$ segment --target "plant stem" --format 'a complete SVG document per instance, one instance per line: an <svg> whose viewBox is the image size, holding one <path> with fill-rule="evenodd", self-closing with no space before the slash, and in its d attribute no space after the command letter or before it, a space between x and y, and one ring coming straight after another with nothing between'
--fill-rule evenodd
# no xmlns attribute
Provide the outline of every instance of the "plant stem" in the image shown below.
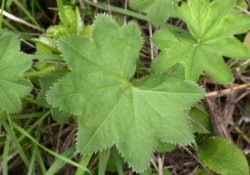
<svg viewBox="0 0 250 175"><path fill-rule="evenodd" d="M5 4L5 0L2 0L1 8L0 21L0 32L2 30L3 16L3 12Z"/></svg>

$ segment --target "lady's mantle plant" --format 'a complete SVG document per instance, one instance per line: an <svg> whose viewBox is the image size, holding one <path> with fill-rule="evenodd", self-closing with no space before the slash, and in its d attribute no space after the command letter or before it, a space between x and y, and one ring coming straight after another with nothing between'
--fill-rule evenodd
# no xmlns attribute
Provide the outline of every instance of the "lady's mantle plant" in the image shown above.
<svg viewBox="0 0 250 175"><path fill-rule="evenodd" d="M164 26L154 34L153 41L162 51L152 64L153 73L140 79L135 79L136 66L143 43L138 25L134 23L130 23L121 27L108 15L98 15L93 25L93 31L84 32L78 11L72 12L70 16L74 16L74 22L78 25L62 26L62 25L50 28L48 38L40 37L38 48L43 52L47 51L51 55L61 53L71 72L65 76L51 88L47 94L47 101L44 106L69 112L78 116L78 129L77 146L79 151L85 155L115 146L131 167L136 171L143 171L149 163L152 154L159 144L163 143L180 144L188 144L193 142L193 132L189 125L187 117L188 109L203 98L204 90L190 80L197 80L203 71L207 72L213 78L223 83L230 83L232 79L231 71L223 60L223 56L239 59L245 59L250 57L250 52L234 35L244 32L250 28L250 17L239 13L233 9L237 0L189 0L180 6L170 0L157 0L153 1L143 0L131 0L131 6L146 13L149 19L156 25L160 25L171 15L176 16L186 22L188 31ZM17 38L12 34L3 34L0 38L0 112L14 113L20 111L22 104L20 98L28 94L31 88L30 82L22 78L22 73L31 67L32 63L28 56L19 51L20 45ZM213 146L202 145L198 151L199 157L205 164L216 172L227 174L224 170L227 164L234 168L226 156L219 164L214 164L217 157L221 158L225 153L223 140L213 139L206 143ZM181 64L185 69L185 80L179 75L170 76L166 71L177 64ZM240 152L234 151L234 157L238 156L241 166L237 169L244 169L240 173L244 175L249 172L245 158ZM42 89L40 96L44 97L54 79L47 83L41 83ZM210 148L215 145L218 153L210 157ZM167 13L161 8L169 5L171 12ZM61 36L75 34L79 36L68 36L58 41ZM159 8L162 15L157 19L156 13ZM59 50L56 46L59 42ZM236 147L229 150L236 150ZM48 82L49 78L45 77Z"/></svg>
<svg viewBox="0 0 250 175"><path fill-rule="evenodd" d="M137 80L133 78L136 68L136 64L143 41L140 35L140 31L138 25L132 22L120 28L112 18L106 15L98 15L93 25L92 38L76 37L67 37L60 41L60 48L64 58L72 71L49 91L47 99L52 106L58 108L65 110L79 116L78 122L79 130L77 140L77 146L82 154L89 154L116 145L121 154L132 168L137 171L143 171L147 166L153 152L159 142L165 142L177 144L190 144L193 140L193 135L187 119L186 110L203 98L204 93L203 89L199 87L192 82L173 77L169 77L164 74L153 75Z"/></svg>

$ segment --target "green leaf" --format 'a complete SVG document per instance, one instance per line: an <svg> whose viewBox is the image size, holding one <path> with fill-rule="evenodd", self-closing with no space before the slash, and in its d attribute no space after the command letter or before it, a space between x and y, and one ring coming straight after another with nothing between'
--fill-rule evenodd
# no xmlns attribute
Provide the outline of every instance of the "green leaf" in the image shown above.
<svg viewBox="0 0 250 175"><path fill-rule="evenodd" d="M0 111L4 111L10 113L15 113L20 111L22 106L20 98L28 94L31 89L31 85L29 82L22 78L21 74L27 70L31 67L32 61L28 56L20 52L20 44L16 36L12 34L5 34L0 37L0 100Z"/></svg>
<svg viewBox="0 0 250 175"><path fill-rule="evenodd" d="M211 175L211 173L208 173L206 170L202 169L200 170L199 170L193 174L197 175Z"/></svg>
<svg viewBox="0 0 250 175"><path fill-rule="evenodd" d="M75 37L67 37L62 40L60 46L62 53L72 72L68 74L48 92L48 102L55 107L72 112L74 114L79 115L78 121L79 129L77 140L77 146L83 155L109 148L113 145L116 145L119 151L128 163L136 171L143 171L149 162L153 151L159 141L173 143L187 144L193 142L193 136L191 128L189 126L185 111L200 100L204 94L203 90L192 82L173 77L168 77L164 75L158 75L145 77L139 80L133 79L136 69L137 60L143 43L138 25L132 22L120 28L112 18L106 15L100 15L96 18L93 28L93 34L91 38Z"/></svg>
<svg viewBox="0 0 250 175"><path fill-rule="evenodd" d="M151 169L147 169L147 170L140 174L141 175L158 175L158 173L154 172L153 173ZM163 171L163 175L171 175L171 172L167 169L165 168Z"/></svg>
<svg viewBox="0 0 250 175"><path fill-rule="evenodd" d="M61 75L50 75L52 76L48 76L40 78L39 81L41 90L37 98L38 104L48 108L50 105L47 103L46 98L46 94L53 85L55 82L57 80L63 76Z"/></svg>
<svg viewBox="0 0 250 175"><path fill-rule="evenodd" d="M49 90L53 85L56 81L62 77L62 75L50 75L52 76L47 76L39 79L40 84L41 88L41 90L37 98L38 103L43 106L48 108L51 106L47 103L46 99L46 95ZM71 115L71 114L63 110L64 111L57 109L59 108L52 108L51 111L52 118L59 123L64 123L68 121L70 119Z"/></svg>
<svg viewBox="0 0 250 175"><path fill-rule="evenodd" d="M57 109L59 108L52 108L51 111L52 118L59 123L64 123L69 122L67 121L71 118L71 114L66 111L62 110L64 111Z"/></svg>
<svg viewBox="0 0 250 175"><path fill-rule="evenodd" d="M247 161L245 157L242 153L235 145L224 139L216 137L211 137L200 146L198 150L198 155L200 159L204 162L206 166L215 172L220 174L223 175L249 175L249 169Z"/></svg>
<svg viewBox="0 0 250 175"><path fill-rule="evenodd" d="M189 114L192 127L194 132L202 134L205 134L210 133L211 128L211 123L210 123L208 114L204 111L206 111L205 107L202 107L202 105L200 110L200 108L196 108L194 107L190 110Z"/></svg>
<svg viewBox="0 0 250 175"><path fill-rule="evenodd" d="M105 175L106 170L107 166L110 156L110 149L102 151L99 153L98 169L98 175Z"/></svg>
<svg viewBox="0 0 250 175"><path fill-rule="evenodd" d="M184 3L179 7L175 8L177 13L181 19L185 21L187 24L190 35L170 28L166 26L162 27L161 30L155 33L152 39L156 46L162 50L158 57L153 63L152 68L155 72L164 72L177 63L182 64L185 68L185 78L191 80L198 80L203 71L207 72L211 77L220 82L225 83L230 83L232 80L232 75L231 71L224 61L222 56L224 56L236 59L248 59L250 56L250 50L236 38L233 35L244 32L250 29L250 16L248 15L231 13L235 4L235 0L229 0L225 1L219 0L215 0L211 2L208 0L190 0L186 3Z"/></svg>
<svg viewBox="0 0 250 175"><path fill-rule="evenodd" d="M159 26L165 23L171 14L172 12L172 7L174 4L173 0L130 0L130 7L135 10L138 10L147 14L148 19L154 24L158 26Z"/></svg>
<svg viewBox="0 0 250 175"><path fill-rule="evenodd" d="M61 27L64 27L64 30L68 30L68 32L78 34L76 35L80 35L80 34L84 28L84 25L79 12L78 8L75 9L77 10L73 10L72 7L68 6L64 6L65 19L63 20L61 12L59 12L59 14L60 20L62 24ZM54 36L58 36L58 35L53 35L53 33L51 34ZM46 32L50 33L49 31ZM65 34L65 31L64 32Z"/></svg>
<svg viewBox="0 0 250 175"><path fill-rule="evenodd" d="M174 150L175 150L176 146L176 145L171 144L167 143L159 142L159 144L156 149L157 152L162 153L170 152Z"/></svg>
<svg viewBox="0 0 250 175"><path fill-rule="evenodd" d="M50 54L54 53L59 54L58 45L58 40L63 37L65 36L74 35L85 36L89 36L91 32L91 26L87 26L85 27L82 20L78 9L74 10L69 6L65 6L63 10L64 10L65 18L62 18L62 13L59 12L60 22L60 24L50 26L43 35L42 35L37 39L33 39L36 43L37 47L36 47L38 55L39 54Z"/></svg>
<svg viewBox="0 0 250 175"><path fill-rule="evenodd" d="M112 147L111 150L110 154L110 158L108 162L106 170L113 173L117 172L118 175L122 175L124 174L123 169L124 161L120 154L119 153L116 147Z"/></svg>

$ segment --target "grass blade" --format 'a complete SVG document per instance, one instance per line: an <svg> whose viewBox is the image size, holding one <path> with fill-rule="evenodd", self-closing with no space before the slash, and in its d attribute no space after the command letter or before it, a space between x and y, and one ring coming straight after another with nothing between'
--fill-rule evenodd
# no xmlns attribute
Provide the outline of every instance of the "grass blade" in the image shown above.
<svg viewBox="0 0 250 175"><path fill-rule="evenodd" d="M35 165L34 167L36 158L36 153L34 150L32 153L30 164L29 166L27 175L34 175L35 173L34 174L34 169ZM33 143L33 147L34 149L34 145Z"/></svg>
<svg viewBox="0 0 250 175"><path fill-rule="evenodd" d="M7 137L5 141L4 149L3 156L3 160L2 164L3 170L3 175L8 175L8 162L9 148L10 141L8 137Z"/></svg>
<svg viewBox="0 0 250 175"><path fill-rule="evenodd" d="M139 14L135 12L128 10L113 6L103 3L94 3L88 0L85 0L85 2L89 4L104 10L109 10L109 9L114 12L121 13L119 14L125 15L136 18L142 20L148 21L148 19L145 15Z"/></svg>
<svg viewBox="0 0 250 175"><path fill-rule="evenodd" d="M2 28L3 18L3 12L5 4L5 0L2 0L1 8L0 21L0 32Z"/></svg>
<svg viewBox="0 0 250 175"><path fill-rule="evenodd" d="M14 144L22 159L27 168L28 168L30 163L28 158L27 157L26 153L24 152L23 148L20 144L20 143L17 138L13 129L11 125L15 123L11 123L11 120L9 120L10 124L10 126L5 122L3 122L3 126L5 129L7 133L7 134L10 138Z"/></svg>
<svg viewBox="0 0 250 175"><path fill-rule="evenodd" d="M107 165L110 155L110 149L106 149L108 150L105 150L99 153L99 158L98 171L98 175L105 175Z"/></svg>
<svg viewBox="0 0 250 175"><path fill-rule="evenodd" d="M82 156L80 162L80 164L86 167L87 167L88 164L92 156L93 155L88 155L86 156ZM75 174L76 175L82 175L86 172L83 170L78 168Z"/></svg>
<svg viewBox="0 0 250 175"><path fill-rule="evenodd" d="M68 159L68 158L53 151L52 151L44 146L42 145L27 132L24 129L17 125L14 125L14 128L22 134L28 138L37 145L50 154L55 157L62 160L62 161L66 161L65 162L74 166L78 168L83 169L90 174L92 173L85 167L76 162L71 160L72 159Z"/></svg>
<svg viewBox="0 0 250 175"><path fill-rule="evenodd" d="M112 152L111 153L115 161L116 166L118 174L121 175L123 175L124 174L123 169L123 164L120 156L117 150L118 149L112 149Z"/></svg>
<svg viewBox="0 0 250 175"><path fill-rule="evenodd" d="M57 157L51 165L47 172L46 171L45 175L53 175L59 171L63 166L64 164L65 166L65 162L58 158ZM62 156L66 157L70 159L74 157L75 150L75 146L72 146L70 147L62 153Z"/></svg>
<svg viewBox="0 0 250 175"><path fill-rule="evenodd" d="M27 16L37 27L38 28L40 28L40 26L36 20L35 17L32 16L29 12L22 4L22 3L17 0L11 0L24 12L25 16L26 14Z"/></svg>
<svg viewBox="0 0 250 175"><path fill-rule="evenodd" d="M36 144L32 144L35 146L33 146L35 154L36 154L38 163L40 166L40 167L42 174L45 174L46 172L46 170L42 157L37 145Z"/></svg>

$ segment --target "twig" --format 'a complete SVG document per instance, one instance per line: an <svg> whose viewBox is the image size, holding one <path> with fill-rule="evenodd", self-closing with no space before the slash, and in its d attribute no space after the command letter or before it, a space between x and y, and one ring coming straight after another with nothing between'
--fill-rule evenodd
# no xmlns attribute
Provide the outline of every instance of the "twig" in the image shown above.
<svg viewBox="0 0 250 175"><path fill-rule="evenodd" d="M250 12L243 8L237 5L235 7L242 11L243 12L249 15L250 15Z"/></svg>
<svg viewBox="0 0 250 175"><path fill-rule="evenodd" d="M155 159L151 159L151 163L157 172L159 172L158 166L157 166L155 161L153 160Z"/></svg>
<svg viewBox="0 0 250 175"><path fill-rule="evenodd" d="M241 135L240 136L250 145L250 138L238 127L236 127L234 128L237 133Z"/></svg>
<svg viewBox="0 0 250 175"><path fill-rule="evenodd" d="M164 164L162 159L159 154L158 159L158 173L159 175L163 175L163 172Z"/></svg>
<svg viewBox="0 0 250 175"><path fill-rule="evenodd" d="M208 106L208 111L210 115L211 121L213 128L214 133L217 135L227 139L232 140L230 133L228 130L226 125L225 124L222 111L221 108L220 101L213 98L206 98L205 101L207 108Z"/></svg>
<svg viewBox="0 0 250 175"><path fill-rule="evenodd" d="M108 6L108 11L110 15L112 15L111 6L110 7L110 2L111 1L107 0Z"/></svg>
<svg viewBox="0 0 250 175"><path fill-rule="evenodd" d="M218 97L226 95L232 93L233 91L237 91L249 88L250 87L250 83L246 83L248 84L244 84L236 86L226 89L223 90L210 92L205 95L206 98L213 97Z"/></svg>
<svg viewBox="0 0 250 175"><path fill-rule="evenodd" d="M59 153L60 153L61 139L62 130L64 125L62 123L60 126L58 135L57 140L56 152Z"/></svg>
<svg viewBox="0 0 250 175"><path fill-rule="evenodd" d="M152 41L150 41L150 49L151 57L151 61L153 61L154 57L154 47ZM149 31L150 37L151 39L153 34L152 29L152 24L149 23Z"/></svg>
<svg viewBox="0 0 250 175"><path fill-rule="evenodd" d="M128 8L128 0L125 0L124 5L124 9L127 10ZM126 25L127 21L127 15L125 15L124 18L124 22Z"/></svg>
<svg viewBox="0 0 250 175"><path fill-rule="evenodd" d="M18 155L18 151L13 152L12 154L8 156L7 161L8 163L10 161ZM2 164L0 164L0 175L3 170Z"/></svg>
<svg viewBox="0 0 250 175"><path fill-rule="evenodd" d="M232 93L230 95L226 96L224 108L223 106L222 117L224 120L224 125L227 126L233 123L234 121L234 117L233 119L235 108L236 108L236 104L237 104L235 100L237 95L238 94Z"/></svg>
<svg viewBox="0 0 250 175"><path fill-rule="evenodd" d="M32 24L27 22L28 21L26 21L11 14L3 10L3 12L0 8L0 13L3 13L3 15L11 20L15 21L30 27L39 31L43 32L45 30Z"/></svg>
<svg viewBox="0 0 250 175"><path fill-rule="evenodd" d="M22 38L20 40L32 48L36 48L33 44L29 42Z"/></svg>

